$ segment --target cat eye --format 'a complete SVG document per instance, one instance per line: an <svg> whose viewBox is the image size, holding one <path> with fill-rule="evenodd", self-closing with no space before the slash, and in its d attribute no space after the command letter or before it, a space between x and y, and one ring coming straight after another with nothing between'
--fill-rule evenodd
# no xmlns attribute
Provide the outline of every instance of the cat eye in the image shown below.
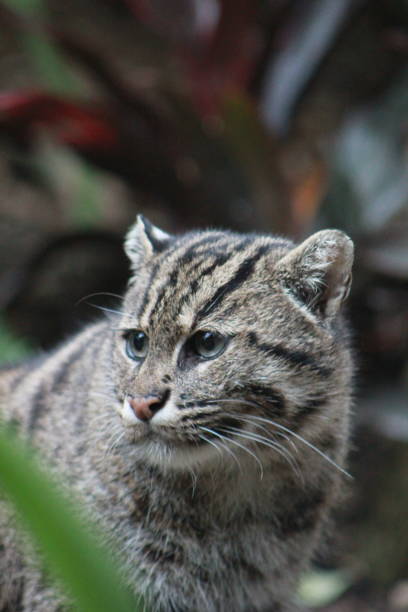
<svg viewBox="0 0 408 612"><path fill-rule="evenodd" d="M203 330L195 333L190 339L190 347L196 354L205 359L211 359L220 355L225 349L227 342L227 338L216 332L207 330Z"/></svg>
<svg viewBox="0 0 408 612"><path fill-rule="evenodd" d="M128 357L134 360L139 360L143 359L147 355L148 347L148 337L143 331L137 330L131 330L126 332L126 353Z"/></svg>

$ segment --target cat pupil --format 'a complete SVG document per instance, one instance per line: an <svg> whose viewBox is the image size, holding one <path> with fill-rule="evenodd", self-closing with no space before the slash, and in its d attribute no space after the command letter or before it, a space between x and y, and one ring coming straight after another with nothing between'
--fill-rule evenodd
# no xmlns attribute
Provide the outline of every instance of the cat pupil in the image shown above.
<svg viewBox="0 0 408 612"><path fill-rule="evenodd" d="M214 350L214 349L217 345L216 339L212 333L210 332L205 332L202 337L201 342L202 345L205 350L210 351Z"/></svg>

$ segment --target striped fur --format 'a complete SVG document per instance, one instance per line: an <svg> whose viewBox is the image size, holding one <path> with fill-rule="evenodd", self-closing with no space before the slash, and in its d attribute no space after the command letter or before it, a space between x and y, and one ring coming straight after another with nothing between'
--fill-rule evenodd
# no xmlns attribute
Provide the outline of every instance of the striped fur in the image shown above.
<svg viewBox="0 0 408 612"><path fill-rule="evenodd" d="M286 612L297 609L294 594L299 577L313 553L344 476L352 368L346 327L339 311L349 287L352 256L351 240L335 229L319 232L297 247L286 239L215 231L196 232L173 238L140 218L127 236L125 247L132 264L132 278L122 304L103 321L89 327L48 356L28 366L0 371L1 419L18 423L22 433L40 448L66 485L72 487L105 526L107 542L120 551L127 570L125 579L132 588L143 590L154 611L251 612L267 610ZM7 543L0 557L0 610L18 609L27 612L51 612L60 609L61 600L21 556L5 513L0 522L0 541ZM225 340L221 353L206 359L198 354L193 341L197 330L218 333ZM150 339L145 357L134 360L126 351L126 340L133 329L143 331ZM163 401L150 421L140 420L132 409L132 402L155 395Z"/></svg>

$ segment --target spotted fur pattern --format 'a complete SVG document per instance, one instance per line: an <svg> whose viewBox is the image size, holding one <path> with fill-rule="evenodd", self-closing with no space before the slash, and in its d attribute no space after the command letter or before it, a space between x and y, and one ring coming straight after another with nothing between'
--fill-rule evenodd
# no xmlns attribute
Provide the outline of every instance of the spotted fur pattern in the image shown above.
<svg viewBox="0 0 408 612"><path fill-rule="evenodd" d="M99 323L92 325L47 357L0 374L2 419L19 422L21 432L40 448L66 485L71 487L99 519L126 566L126 582L145 594L155 612L258 612L288 612L296 609L295 593L300 574L309 562L345 475L352 366L346 328L340 312L350 281L352 242L339 230L320 231L298 246L288 240L264 235L240 235L222 231L195 232L173 238L140 217L127 236L125 247L132 264L132 279L121 306ZM23 563L9 528L0 526L0 539L5 545L0 557L0 611L51 612L60 608L59 598L44 583L39 572ZM225 339L225 350L213 358L206 360L188 349L196 330L211 330ZM131 330L142 330L148 337L148 350L143 359L135 360L126 353L126 338ZM165 399L149 421L139 419L132 409L132 400L154 395Z"/></svg>

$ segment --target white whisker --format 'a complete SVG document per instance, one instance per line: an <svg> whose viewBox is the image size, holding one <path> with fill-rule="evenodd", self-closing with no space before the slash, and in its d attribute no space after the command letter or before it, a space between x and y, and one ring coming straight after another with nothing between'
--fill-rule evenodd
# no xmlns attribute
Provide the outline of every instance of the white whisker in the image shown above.
<svg viewBox="0 0 408 612"><path fill-rule="evenodd" d="M304 479L302 474L297 463L293 459L286 449L282 448L279 444L265 437L252 432L246 430L244 431L240 429L233 427L228 426L224 428L220 428L221 431L225 431L249 440L257 442L266 446L270 448L276 452L284 458L297 476L304 484Z"/></svg>
<svg viewBox="0 0 408 612"><path fill-rule="evenodd" d="M251 419L250 414L246 417L241 414L235 413L226 413L227 415L232 417L238 420L249 423L256 427L261 429L267 433L269 435L271 435L271 430L262 425L258 423L254 423ZM286 441L292 442L291 441L288 436L281 432L275 432L274 431L275 435L279 435L281 437ZM294 446L294 450L298 451L297 450L296 446Z"/></svg>
<svg viewBox="0 0 408 612"><path fill-rule="evenodd" d="M216 449L220 456L221 457L223 456L221 448L213 441L208 438L203 434L199 434L200 439L204 440L205 442L210 444L211 445Z"/></svg>
<svg viewBox="0 0 408 612"><path fill-rule="evenodd" d="M114 452L114 450L118 448L120 443L121 443L126 434L126 431L122 431L118 432L113 432L111 439L112 440L110 444L106 448L104 457L106 458L107 457Z"/></svg>
<svg viewBox="0 0 408 612"><path fill-rule="evenodd" d="M326 454L302 436L281 424L271 419L251 414L246 414L245 417L248 421L254 423L255 420L270 425L274 428L280 429L280 432L275 432L276 435L280 435L290 442L285 434L291 436L315 452L331 465L346 476L348 478L352 479L352 475L340 466ZM219 398L208 401L209 404L215 404L230 403L263 409L263 407L260 403L253 401L234 398ZM243 415L232 413L232 417L244 419ZM293 442L293 448L297 449L295 444Z"/></svg>
<svg viewBox="0 0 408 612"><path fill-rule="evenodd" d="M100 296L104 296L113 297L121 300L123 299L123 295L115 294L117 293L107 292L96 292L89 294L79 299L75 304L76 307L84 301L94 297Z"/></svg>
<svg viewBox="0 0 408 612"><path fill-rule="evenodd" d="M275 421L254 415L250 415L250 418L254 419L271 424L273 426L281 429L301 442L318 454L323 458L330 464L342 473L347 477L351 479L353 478L350 473L340 466L333 460L317 447L295 432Z"/></svg>
<svg viewBox="0 0 408 612"><path fill-rule="evenodd" d="M86 304L104 312L105 312L131 318L134 318L135 314L130 314L119 310L106 307L95 304L88 302L86 302Z"/></svg>
<svg viewBox="0 0 408 612"><path fill-rule="evenodd" d="M221 434L203 426L198 426L203 430L207 432L217 436L227 443L229 442L237 446L246 452L253 457L258 464L260 469L260 478L262 481L264 475L263 466L261 462L255 453L254 453L249 449L235 440L226 437Z"/></svg>
<svg viewBox="0 0 408 612"><path fill-rule="evenodd" d="M240 471L242 474L242 468L240 464L238 459L235 454L229 447L222 443L224 440L225 443L226 438L209 428L202 426L198 426L200 430L204 430L213 435L217 436L222 442L220 443L219 443L222 449L223 449L231 455L237 464Z"/></svg>

